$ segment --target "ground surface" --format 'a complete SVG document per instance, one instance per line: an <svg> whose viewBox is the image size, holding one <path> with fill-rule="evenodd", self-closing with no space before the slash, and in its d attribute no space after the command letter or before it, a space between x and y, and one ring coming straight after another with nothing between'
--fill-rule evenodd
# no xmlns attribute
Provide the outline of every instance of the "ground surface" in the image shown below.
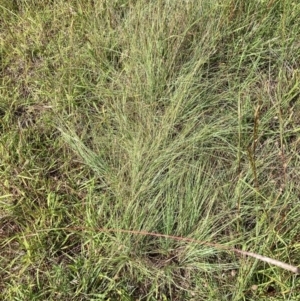
<svg viewBox="0 0 300 301"><path fill-rule="evenodd" d="M0 300L300 300L299 276L278 267L232 252L227 248L236 248L264 255L296 266L300 264L300 97L300 21L300 5L297 1L219 0L203 1L93 1L89 0L53 1L2 1L0 5L0 80L0 222ZM158 237L141 231L181 237L177 238Z"/></svg>

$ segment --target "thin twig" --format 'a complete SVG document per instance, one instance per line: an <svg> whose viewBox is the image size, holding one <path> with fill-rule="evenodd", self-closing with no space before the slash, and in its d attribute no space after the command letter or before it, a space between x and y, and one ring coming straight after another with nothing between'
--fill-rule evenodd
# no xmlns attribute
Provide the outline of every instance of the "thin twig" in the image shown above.
<svg viewBox="0 0 300 301"><path fill-rule="evenodd" d="M98 229L75 227L77 228L58 228L38 230L35 234L24 235L27 236L33 236L40 232L60 230L75 231L85 231L89 230L110 233L127 233L129 234L140 235L158 237L171 239L175 240L195 243L213 247L214 248L221 249L234 252L240 254L254 258L281 268L292 272L296 274L300 274L300 268L271 258L254 253L240 250L241 249L232 248L216 243L207 242L185 237L176 236L163 234L152 232L132 230L119 229L115 229L97 228Z"/></svg>

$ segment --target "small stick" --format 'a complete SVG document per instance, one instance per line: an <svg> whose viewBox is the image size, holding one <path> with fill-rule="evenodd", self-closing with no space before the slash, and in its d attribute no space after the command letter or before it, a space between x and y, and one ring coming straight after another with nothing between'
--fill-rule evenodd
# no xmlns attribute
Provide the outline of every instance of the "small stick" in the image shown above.
<svg viewBox="0 0 300 301"><path fill-rule="evenodd" d="M151 232L134 230L114 229L99 228L97 229L77 227L72 227L68 228L57 228L37 230L35 234L28 234L24 236L33 236L40 232L64 230L71 231L69 230L76 231L83 231L90 230L94 231L96 230L100 232L106 232L106 233L110 232L117 233L117 232L139 235L158 237L173 239L178 241L182 241L195 243L213 247L219 249L230 251L254 258L281 268L292 272L296 274L300 274L300 268L271 258L254 253L240 250L241 249L232 248L219 244L202 241L186 237L175 236Z"/></svg>
<svg viewBox="0 0 300 301"><path fill-rule="evenodd" d="M249 256L260 260L267 263L272 264L279 267L292 272L296 274L300 274L300 268L297 267L271 258L254 253L240 250L238 249L232 249L234 252L239 253L243 255Z"/></svg>

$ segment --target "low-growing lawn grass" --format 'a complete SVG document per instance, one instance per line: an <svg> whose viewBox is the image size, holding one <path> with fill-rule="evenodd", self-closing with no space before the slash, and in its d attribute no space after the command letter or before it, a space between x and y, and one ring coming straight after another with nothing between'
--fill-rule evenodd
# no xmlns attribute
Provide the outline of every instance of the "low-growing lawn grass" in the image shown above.
<svg viewBox="0 0 300 301"><path fill-rule="evenodd" d="M259 254L297 266L300 262L300 97L300 22L300 5L295 1L232 0L186 1L136 1L132 0L92 1L73 0L69 1L2 1L0 5L1 18L0 29L0 119L0 216L1 220L0 300L298 300L300 293L299 278L291 272L234 252L233 248Z"/></svg>

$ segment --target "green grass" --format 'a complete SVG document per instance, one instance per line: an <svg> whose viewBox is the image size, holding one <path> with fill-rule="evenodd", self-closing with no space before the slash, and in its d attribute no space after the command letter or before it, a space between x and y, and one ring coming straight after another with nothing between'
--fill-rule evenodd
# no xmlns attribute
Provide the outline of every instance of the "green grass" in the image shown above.
<svg viewBox="0 0 300 301"><path fill-rule="evenodd" d="M243 257L223 247L245 250L296 265L300 264L300 68L300 5L295 1L232 0L188 1L136 1L132 0L92 1L73 0L69 1L1 1L0 6L0 78L0 216L1 220L0 300L256 300L300 300L300 278L287 271L248 257ZM143 231L191 239L190 241L147 235ZM219 244L224 247L196 244L193 240ZM117 230L142 231L138 233Z"/></svg>

